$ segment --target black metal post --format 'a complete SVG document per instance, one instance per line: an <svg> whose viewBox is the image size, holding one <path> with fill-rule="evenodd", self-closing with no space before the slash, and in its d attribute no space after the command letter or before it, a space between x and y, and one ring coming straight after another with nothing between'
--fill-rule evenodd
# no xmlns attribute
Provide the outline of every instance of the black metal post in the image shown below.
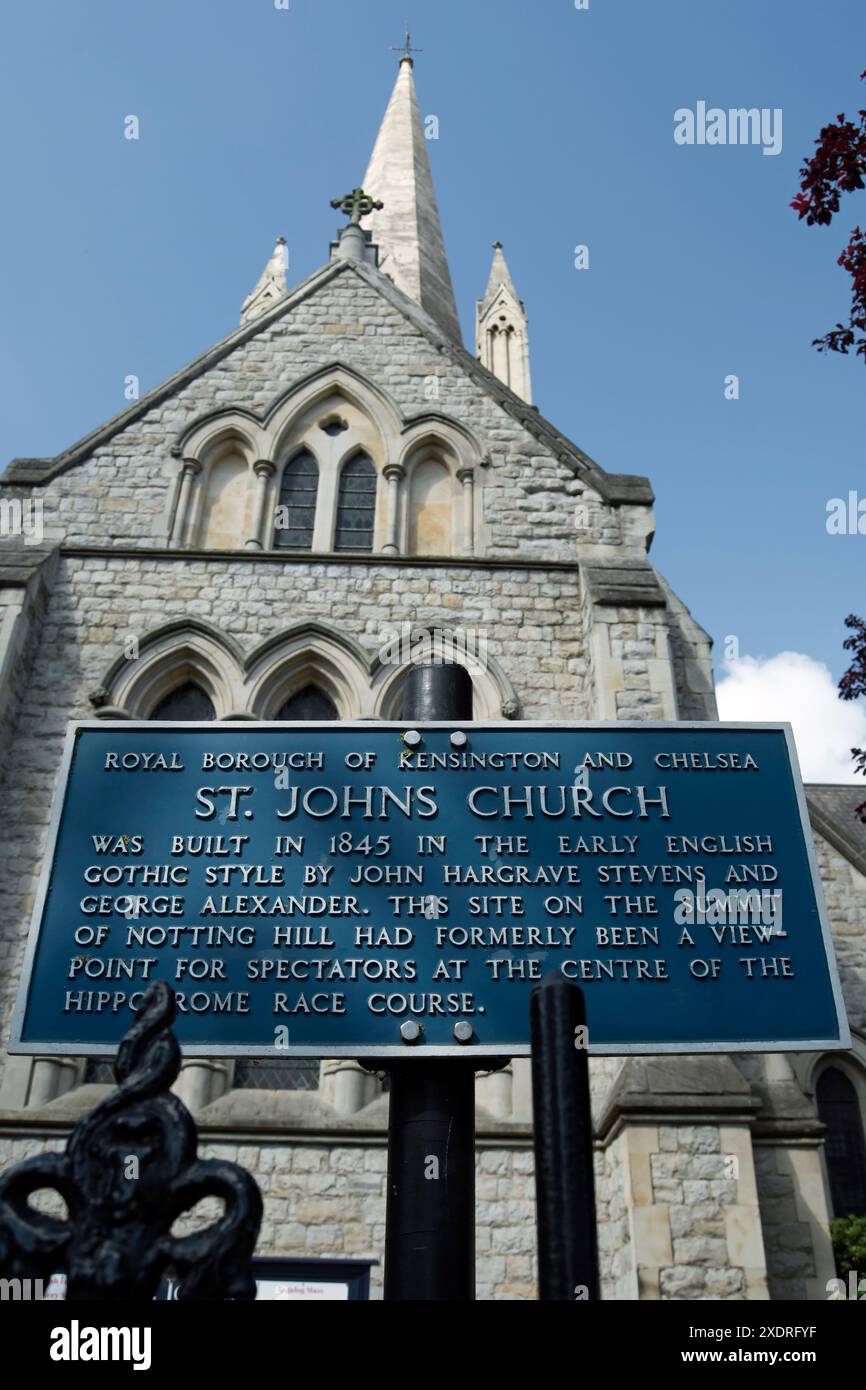
<svg viewBox="0 0 866 1390"><path fill-rule="evenodd" d="M474 1064L472 1060L408 1058L391 1064L384 1284L384 1298L389 1301L472 1301L475 1296L474 1211L475 1189L475 1127ZM404 700L404 718L408 721L467 720L472 718L472 684L466 669L456 664L414 665L407 678Z"/></svg>
<svg viewBox="0 0 866 1390"><path fill-rule="evenodd" d="M585 1032L586 1014L582 990L559 975L550 975L532 990L530 1003L540 1301L599 1299L593 1159L593 1138Z"/></svg>

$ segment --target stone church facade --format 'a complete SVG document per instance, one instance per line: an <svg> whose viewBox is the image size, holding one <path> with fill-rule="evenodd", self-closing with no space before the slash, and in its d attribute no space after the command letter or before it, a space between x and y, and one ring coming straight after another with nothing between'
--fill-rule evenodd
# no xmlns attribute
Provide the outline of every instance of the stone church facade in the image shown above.
<svg viewBox="0 0 866 1390"><path fill-rule="evenodd" d="M14 459L2 479L4 517L40 505L44 534L0 539L0 764L5 840L0 876L1 1030L7 1038L67 721L90 718L397 718L411 642L454 643L472 676L477 719L715 719L710 639L647 558L655 526L649 480L606 472L533 407L526 314L497 243L487 292L476 306L476 354L464 350L409 58L404 58L363 186L378 206L343 227L323 268L288 290L281 242L243 306L240 328L152 392L55 459ZM866 1082L866 840L854 814L857 788L811 787L807 794L855 1045L851 1055L593 1059L600 1256L607 1299L822 1298L834 1270L828 1227L832 1214L864 1209ZM383 1258L387 1099L382 1080L348 1061L273 1065L187 1059L177 1087L195 1113L206 1153L238 1159L255 1173L266 1199L259 1254ZM529 1066L524 1060L478 1081L478 1294L487 1299L534 1298L534 1219ZM1 1056L0 1147L4 1164L63 1141L74 1121L106 1090L106 1068L78 1059L32 1059Z"/></svg>

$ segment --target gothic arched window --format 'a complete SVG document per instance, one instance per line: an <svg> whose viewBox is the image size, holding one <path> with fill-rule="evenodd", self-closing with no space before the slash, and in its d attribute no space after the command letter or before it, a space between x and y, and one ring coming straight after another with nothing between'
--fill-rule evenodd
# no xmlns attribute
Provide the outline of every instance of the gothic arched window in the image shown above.
<svg viewBox="0 0 866 1390"><path fill-rule="evenodd" d="M275 523L275 547L308 550L312 548L319 477L318 463L310 451L304 450L288 463L283 472Z"/></svg>
<svg viewBox="0 0 866 1390"><path fill-rule="evenodd" d="M866 1215L866 1146L858 1097L854 1085L840 1069L831 1066L821 1074L816 1087L816 1098L819 1117L827 1127L825 1138L825 1154L834 1216Z"/></svg>
<svg viewBox="0 0 866 1390"><path fill-rule="evenodd" d="M372 551L374 531L377 478L373 463L365 453L358 453L348 460L341 471L338 496L336 527L334 547L336 551Z"/></svg>
<svg viewBox="0 0 866 1390"><path fill-rule="evenodd" d="M276 718L280 721L335 721L340 717L332 698L311 683L299 691L285 702L278 712Z"/></svg>
<svg viewBox="0 0 866 1390"><path fill-rule="evenodd" d="M186 681L160 700L150 713L149 718L153 720L186 722L215 720L216 714L214 706L210 698L200 686L192 681Z"/></svg>

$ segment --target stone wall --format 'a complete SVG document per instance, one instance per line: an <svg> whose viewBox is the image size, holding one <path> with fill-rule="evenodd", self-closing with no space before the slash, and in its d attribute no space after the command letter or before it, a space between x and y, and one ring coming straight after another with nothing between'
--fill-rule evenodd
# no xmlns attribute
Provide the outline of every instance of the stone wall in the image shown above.
<svg viewBox="0 0 866 1390"><path fill-rule="evenodd" d="M607 606L593 609L593 660L596 683L598 717L609 720L671 720L676 718L676 701L665 612L662 608L630 610Z"/></svg>
<svg viewBox="0 0 866 1390"><path fill-rule="evenodd" d="M384 1136L353 1144L295 1137L277 1141L202 1142L200 1155L239 1163L254 1175L264 1197L264 1215L256 1255L309 1259L328 1258L372 1258L371 1299L381 1299L384 1251L386 1147ZM478 1300L530 1300L536 1298L536 1267L533 1156L525 1141L515 1145L478 1148L476 1172L476 1275ZM0 1171L28 1157L64 1147L61 1139L0 1137ZM218 1206L209 1199L178 1223L177 1230L184 1234L207 1225L218 1214ZM57 1202L40 1198L40 1206L60 1213Z"/></svg>
<svg viewBox="0 0 866 1390"><path fill-rule="evenodd" d="M667 1211L671 1242L669 1263L660 1269L659 1290L662 1298L767 1298L765 1263L749 1134L745 1128L710 1125L679 1126L661 1125L658 1131L658 1151L650 1157L653 1202Z"/></svg>
<svg viewBox="0 0 866 1390"><path fill-rule="evenodd" d="M598 1236L599 1275L602 1299L615 1301L632 1300L638 1298L638 1291L629 1207L629 1180L626 1137L622 1134L611 1143L595 1151L595 1190Z"/></svg>
<svg viewBox="0 0 866 1390"><path fill-rule="evenodd" d="M778 1144L755 1144L755 1162L760 1202L760 1213L767 1259L769 1298L776 1300L801 1300L826 1298L826 1282L836 1274L827 1230L820 1154L816 1145L810 1150Z"/></svg>
<svg viewBox="0 0 866 1390"><path fill-rule="evenodd" d="M852 1027L866 1032L866 878L846 859L819 835L815 835L816 850L844 998Z"/></svg>

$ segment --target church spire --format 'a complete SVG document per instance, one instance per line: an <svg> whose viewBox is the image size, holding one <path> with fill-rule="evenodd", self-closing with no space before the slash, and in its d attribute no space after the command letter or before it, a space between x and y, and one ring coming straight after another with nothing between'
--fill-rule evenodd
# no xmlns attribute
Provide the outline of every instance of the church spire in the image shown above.
<svg viewBox="0 0 866 1390"><path fill-rule="evenodd" d="M385 206L362 219L379 248L379 267L406 294L420 304L448 336L461 343L462 337L414 82L411 50L401 58L397 80L377 138L363 184L364 189Z"/></svg>
<svg viewBox="0 0 866 1390"><path fill-rule="evenodd" d="M531 405L532 397L528 334L528 321L524 306L517 293L500 242L494 243L492 265L484 300L477 300L476 319L476 353L482 364L497 376L519 396Z"/></svg>

